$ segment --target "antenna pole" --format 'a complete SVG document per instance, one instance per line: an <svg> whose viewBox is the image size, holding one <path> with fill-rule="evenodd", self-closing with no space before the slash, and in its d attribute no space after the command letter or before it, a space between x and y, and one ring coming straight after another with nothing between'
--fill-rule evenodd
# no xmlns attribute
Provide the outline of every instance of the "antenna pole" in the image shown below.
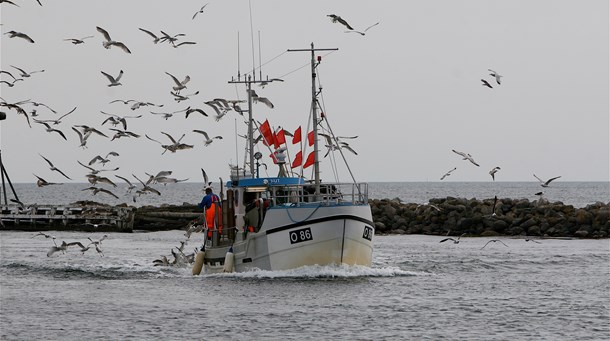
<svg viewBox="0 0 610 341"><path fill-rule="evenodd" d="M289 49L288 52L311 52L311 66L312 88L312 118L313 122L314 144L314 168L315 190L316 198L320 193L320 173L319 166L318 143L318 134L317 129L318 125L317 102L316 79L316 68L320 61L315 59L315 51L335 51L339 48L324 48L318 49L314 48L314 45L312 41L310 49Z"/></svg>

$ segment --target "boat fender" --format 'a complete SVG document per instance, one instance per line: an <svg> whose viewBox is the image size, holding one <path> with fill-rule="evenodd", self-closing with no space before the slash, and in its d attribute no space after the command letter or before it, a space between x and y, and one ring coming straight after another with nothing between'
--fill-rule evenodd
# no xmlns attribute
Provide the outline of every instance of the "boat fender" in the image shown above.
<svg viewBox="0 0 610 341"><path fill-rule="evenodd" d="M192 270L192 274L195 275L199 275L201 272L204 264L205 250L205 245L203 245L200 251L198 251L195 257L195 261Z"/></svg>
<svg viewBox="0 0 610 341"><path fill-rule="evenodd" d="M227 252L225 256L224 267L223 272L229 273L234 272L234 258L233 247L231 246Z"/></svg>

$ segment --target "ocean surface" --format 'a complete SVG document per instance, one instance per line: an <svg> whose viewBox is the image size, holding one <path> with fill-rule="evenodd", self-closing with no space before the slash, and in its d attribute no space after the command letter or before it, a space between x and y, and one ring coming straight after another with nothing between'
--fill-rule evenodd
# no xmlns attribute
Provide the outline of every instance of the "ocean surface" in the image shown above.
<svg viewBox="0 0 610 341"><path fill-rule="evenodd" d="M92 249L83 254L76 248L46 256L54 242L32 232L0 231L0 340L407 340L610 340L610 240L541 239L536 242L507 236L497 243L488 238L462 238L459 244L438 243L442 237L417 235L374 236L373 267L326 266L301 268L289 271L254 271L245 273L192 276L189 267L157 267L152 263L185 240L184 231L109 233L101 246L103 256ZM500 197L538 199L533 194L542 189L534 183L370 183L370 198L399 198L405 202L425 202L431 198L452 196L478 199ZM67 204L79 200L93 200L112 204L129 201L128 195L115 202L81 189L88 185L76 184L39 188L32 184L14 184L20 200L26 204L37 203ZM598 201L609 202L609 183L566 183L544 189L547 199L581 207ZM136 205L198 203L202 196L200 184L183 183L158 187L162 196L147 195L137 198ZM102 237L103 233L49 231L58 241L89 243ZM189 253L202 242L202 235L192 235L184 252Z"/></svg>
<svg viewBox="0 0 610 341"><path fill-rule="evenodd" d="M192 276L187 267L154 267L152 261L185 239L181 230L123 234L110 232L102 244L103 257L92 250L82 254L76 249L45 256L53 241L29 232L0 231L0 339L7 340L604 340L610 339L610 260L608 240L576 240L546 239L528 243L524 239L502 238L504 245L487 238L463 238L459 244L439 243L439 236L406 235L374 237L374 260L371 268L342 266L306 267L288 271L254 271L245 273ZM87 238L100 239L101 233L51 231L59 240L88 242ZM197 245L194 240L187 250Z"/></svg>
<svg viewBox="0 0 610 341"><path fill-rule="evenodd" d="M423 203L432 198L445 198L449 196L461 198L492 199L496 196L500 198L510 198L514 199L525 198L531 201L539 199L535 194L542 191L545 198L552 202L558 201L577 207L581 207L598 202L610 203L610 182L554 182L549 188L542 188L538 182L379 182L368 184L369 195L370 199L398 198L407 203ZM110 190L119 197L118 199L101 192L94 196L89 189L90 184L78 183L38 187L34 184L16 183L14 187L20 201L27 205L36 204L49 204L66 205L77 201L88 200L114 205L124 203L135 206L170 204L176 204L180 205L184 203L195 204L199 203L203 197L202 184L197 183L158 184L151 186L159 191L161 195L150 194L135 196L127 192L127 185L123 183L117 183L116 189L103 183L100 187ZM7 195L9 199L14 197L7 185ZM217 191L220 187L219 183L212 184Z"/></svg>

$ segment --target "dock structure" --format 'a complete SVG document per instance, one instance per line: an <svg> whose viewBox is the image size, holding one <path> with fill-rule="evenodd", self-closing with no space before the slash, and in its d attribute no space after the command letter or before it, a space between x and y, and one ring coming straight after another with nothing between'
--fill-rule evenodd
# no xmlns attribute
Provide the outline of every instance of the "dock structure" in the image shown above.
<svg viewBox="0 0 610 341"><path fill-rule="evenodd" d="M134 223L135 207L128 207L93 204L77 204L68 205L33 205L28 207L24 207L17 205L2 205L0 215L1 224L0 228L7 230L30 230L34 231L43 230L74 230L97 231L128 232L132 232Z"/></svg>

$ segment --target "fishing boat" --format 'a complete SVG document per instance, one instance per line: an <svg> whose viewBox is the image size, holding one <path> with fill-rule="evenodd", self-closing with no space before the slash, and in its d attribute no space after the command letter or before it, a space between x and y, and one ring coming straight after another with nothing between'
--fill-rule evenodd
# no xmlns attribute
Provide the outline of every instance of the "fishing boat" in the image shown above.
<svg viewBox="0 0 610 341"><path fill-rule="evenodd" d="M254 151L254 132L259 130L265 135L261 127L255 128L256 123L252 118L252 104L255 97L250 85L260 81L251 78L244 80L233 80L229 83L242 83L247 86L249 119L246 151L249 159L242 167L232 166L230 180L221 184L220 194L222 213L216 220L222 222L222 230L217 226L210 226L204 221L204 243L196 255L192 274L223 272L242 272L256 269L273 271L293 269L306 266L346 265L371 266L373 249L374 226L368 198L368 184L355 181L352 174L352 182L322 182L320 178L318 138L319 117L316 84L316 68L321 59L315 56L316 52L329 49L316 49L312 43L310 49L288 51L311 51L312 97L311 114L313 130L313 179L309 180L301 175L296 175L285 161L285 147L276 148L274 155L278 171L277 177L259 177L258 167L262 154ZM337 137L329 137L338 144L334 150L342 153Z"/></svg>

